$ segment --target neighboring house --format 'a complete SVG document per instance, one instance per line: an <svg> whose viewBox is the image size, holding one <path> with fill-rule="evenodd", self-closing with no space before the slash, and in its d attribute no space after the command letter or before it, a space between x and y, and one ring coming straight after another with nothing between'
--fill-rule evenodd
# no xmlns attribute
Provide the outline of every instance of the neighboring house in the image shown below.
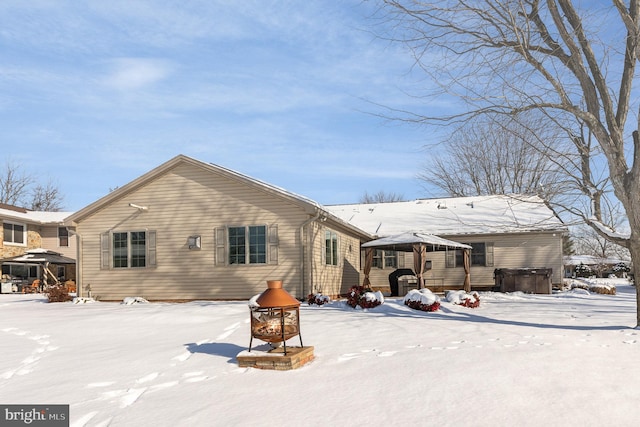
<svg viewBox="0 0 640 427"><path fill-rule="evenodd" d="M313 291L329 295L342 294L360 281L360 243L373 239L371 235L336 217L316 202L225 168L179 155L68 217L64 223L73 228L78 240L78 290L80 295L91 296L104 300L120 300L129 296L140 296L151 300L247 299L263 291L267 280L283 280L285 289L295 297L302 298Z"/></svg>
<svg viewBox="0 0 640 427"><path fill-rule="evenodd" d="M27 250L40 249L47 249L71 258L75 259L76 253L75 239L71 237L68 230L64 224L64 220L71 212L47 212L33 211L10 205L0 204L0 217L3 227L3 238L0 247L0 260L25 254ZM37 263L31 264L7 262L2 262L2 275L6 278L10 276L19 280L30 283L36 279L43 279L43 266ZM75 280L75 265L50 265L51 273L60 279L69 280Z"/></svg>
<svg viewBox="0 0 640 427"><path fill-rule="evenodd" d="M571 255L563 257L565 273L564 274L566 278L577 277L576 269L585 271L581 274L589 273L600 277L604 277L614 273L620 277L627 277L628 269L630 265L630 261L617 258L605 258L588 255Z"/></svg>
<svg viewBox="0 0 640 427"><path fill-rule="evenodd" d="M454 241L471 245L471 289L487 289L495 284L494 269L549 268L553 269L552 284L561 285L563 273L562 234L567 232L567 228L537 196L496 195L455 198L428 199L403 202L325 206L333 214L377 237L385 237L409 231L430 233ZM446 286L461 289L464 279L463 256L461 250L447 250L428 253L432 268L425 274L426 286ZM370 277L373 286L388 285L388 275L397 268L413 268L413 253L377 251Z"/></svg>

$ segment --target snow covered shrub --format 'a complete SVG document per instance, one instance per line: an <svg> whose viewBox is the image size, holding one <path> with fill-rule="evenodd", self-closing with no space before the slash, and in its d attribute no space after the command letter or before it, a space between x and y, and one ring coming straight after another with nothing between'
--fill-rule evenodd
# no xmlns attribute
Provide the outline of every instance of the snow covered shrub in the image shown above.
<svg viewBox="0 0 640 427"><path fill-rule="evenodd" d="M308 295L307 300L308 304L311 305L316 305L320 306L324 304L328 303L331 301L329 297L321 294L313 294L313 293Z"/></svg>
<svg viewBox="0 0 640 427"><path fill-rule="evenodd" d="M141 297L127 297L123 299L122 304L128 305L139 304L144 304L149 302L145 299Z"/></svg>
<svg viewBox="0 0 640 427"><path fill-rule="evenodd" d="M480 298L478 293L474 291L470 293L467 293L463 290L456 291L448 291L446 294L446 300L454 304L459 305L470 308L474 308L479 307L480 303Z"/></svg>
<svg viewBox="0 0 640 427"><path fill-rule="evenodd" d="M45 293L47 296L49 302L65 302L70 301L74 298L70 296L66 287L62 285L54 285L49 287L48 287Z"/></svg>
<svg viewBox="0 0 640 427"><path fill-rule="evenodd" d="M572 281L570 285L570 288L571 290L576 289L581 289L586 290L588 291L590 287L587 283Z"/></svg>
<svg viewBox="0 0 640 427"><path fill-rule="evenodd" d="M381 305L384 301L384 297L380 291L374 292L370 289L359 285L350 288L347 297L347 304L352 307L355 308L359 307L363 309L373 308Z"/></svg>
<svg viewBox="0 0 640 427"><path fill-rule="evenodd" d="M586 290L593 293L612 295L616 295L616 285L609 283L604 283L597 281L589 281L585 282L573 281L570 287L571 290L578 289Z"/></svg>
<svg viewBox="0 0 640 427"><path fill-rule="evenodd" d="M592 269L588 266L581 263L575 267L575 276L578 277L582 277L586 278L591 276L593 274Z"/></svg>
<svg viewBox="0 0 640 427"><path fill-rule="evenodd" d="M412 289L404 296L404 304L413 309L430 312L437 311L440 307L440 300L438 296L434 294L427 288L421 289Z"/></svg>
<svg viewBox="0 0 640 427"><path fill-rule="evenodd" d="M81 304L94 303L96 302L94 298L80 297L75 297L72 302L74 303L72 304Z"/></svg>
<svg viewBox="0 0 640 427"><path fill-rule="evenodd" d="M627 278L628 277L628 273L630 273L630 267L626 264L622 262L621 262L617 264L612 268L613 274L617 277Z"/></svg>

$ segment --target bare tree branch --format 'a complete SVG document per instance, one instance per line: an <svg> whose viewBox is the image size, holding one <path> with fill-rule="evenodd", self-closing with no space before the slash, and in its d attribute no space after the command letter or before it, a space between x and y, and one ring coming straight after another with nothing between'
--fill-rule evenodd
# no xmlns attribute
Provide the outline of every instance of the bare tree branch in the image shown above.
<svg viewBox="0 0 640 427"><path fill-rule="evenodd" d="M565 129L567 138L536 144L542 153L554 157L557 169L566 173L566 190L562 204L567 212L591 225L600 236L628 247L632 256L636 277L640 277L640 141L637 131L640 113L633 124L628 121L629 112L637 101L633 98L636 66L640 56L640 0L614 0L607 6L597 3L577 3L570 0L444 0L436 1L400 0L381 0L383 17L389 29L382 37L404 44L412 51L416 69L423 70L438 89L430 94L435 97L448 96L465 105L459 110L433 116L416 111L405 114L397 110L387 110L397 119L420 124L460 123L484 115L516 115L537 111L547 116L550 124ZM630 231L626 236L608 226L605 206L620 202L627 217ZM471 178L468 188L483 188ZM571 141L572 151L564 152L566 140ZM636 319L640 326L640 303ZM434 167L447 165L442 161ZM479 176L482 170L473 170ZM607 25L602 25L604 15Z"/></svg>

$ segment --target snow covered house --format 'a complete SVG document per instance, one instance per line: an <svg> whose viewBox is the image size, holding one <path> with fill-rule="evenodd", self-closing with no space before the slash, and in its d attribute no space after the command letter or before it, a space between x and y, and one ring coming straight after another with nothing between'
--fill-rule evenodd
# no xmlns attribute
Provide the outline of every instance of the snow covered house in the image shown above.
<svg viewBox="0 0 640 427"><path fill-rule="evenodd" d="M309 199L226 168L179 155L66 218L65 225L72 228L78 241L78 290L81 296L92 296L104 300L121 300L126 297L138 296L152 300L247 299L263 291L267 280L282 280L287 291L300 300L313 292L334 296L346 293L351 286L362 283L364 260L363 244L377 238L411 231L429 233L472 248L470 256L470 277L472 290L493 287L495 268L553 268L553 283L560 283L562 274L562 235L567 229L537 197L497 196L424 200L384 204L323 206ZM427 287L443 286L460 289L465 278L463 250L450 246L428 254L429 268L424 277ZM373 287L389 286L389 273L399 268L413 268L412 253L378 250L369 277Z"/></svg>
<svg viewBox="0 0 640 427"><path fill-rule="evenodd" d="M563 260L565 272L564 274L566 278L576 277L581 275L579 270L582 270L582 277L587 277L591 275L602 277L606 277L611 274L621 277L627 277L627 274L630 270L630 260L625 260L614 257L599 257L591 255L571 255L564 256Z"/></svg>
<svg viewBox="0 0 640 427"><path fill-rule="evenodd" d="M179 155L68 217L65 223L74 228L78 239L78 290L80 295L96 297L103 300L121 300L126 297L139 296L151 300L247 299L265 289L267 280L282 280L287 291L297 298L304 298L309 292L322 292L328 295L343 294L360 280L360 244L373 238L369 234L339 218L314 201L222 167Z"/></svg>
<svg viewBox="0 0 640 427"><path fill-rule="evenodd" d="M519 269L532 271L536 269L552 269L551 283L561 285L563 273L563 261L562 236L568 229L542 200L536 196L508 195L492 195L455 198L441 198L389 203L338 205L325 207L334 215L377 237L385 237L412 231L433 234L446 239L471 245L470 270L471 288L479 290L492 288L495 284L494 271L498 269ZM447 288L461 289L465 276L462 250L454 249L429 252L430 269L424 275L426 287L438 289ZM378 250L369 277L373 286L387 286L389 274L399 268L413 268L413 253Z"/></svg>
<svg viewBox="0 0 640 427"><path fill-rule="evenodd" d="M2 275L5 280L11 279L22 284L30 283L37 279L43 279L44 272L41 263L17 262L10 259L24 255L27 251L49 250L69 258L75 258L76 252L75 240L70 237L68 230L64 225L64 220L71 212L49 212L33 211L19 207L0 203L0 217L3 227L3 238L0 244L0 258L2 266ZM75 265L66 264L52 265L49 272L58 278L75 279Z"/></svg>

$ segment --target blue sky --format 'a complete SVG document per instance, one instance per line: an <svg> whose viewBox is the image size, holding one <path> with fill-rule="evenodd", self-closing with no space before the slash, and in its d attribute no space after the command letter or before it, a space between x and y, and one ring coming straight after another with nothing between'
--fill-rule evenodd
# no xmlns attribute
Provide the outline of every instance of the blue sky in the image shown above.
<svg viewBox="0 0 640 427"><path fill-rule="evenodd" d="M5 159L20 165L41 182L53 181L64 195L64 210L77 210L180 153L247 174L326 204L357 202L364 192L384 191L402 194L408 199L440 195L417 179L428 153L423 146L437 141L438 129L416 128L386 121L375 115L381 111L374 103L412 110L420 102L403 94L414 84L428 85L410 74L411 59L407 52L370 34L375 22L368 18L374 5L359 0L347 1L103 1L0 1L0 135Z"/></svg>

